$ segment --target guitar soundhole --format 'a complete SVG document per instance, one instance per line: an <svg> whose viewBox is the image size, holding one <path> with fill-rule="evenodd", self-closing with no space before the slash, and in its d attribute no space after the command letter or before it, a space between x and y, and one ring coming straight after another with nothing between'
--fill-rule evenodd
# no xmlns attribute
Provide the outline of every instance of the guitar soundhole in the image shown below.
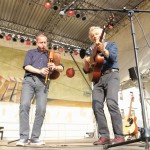
<svg viewBox="0 0 150 150"><path fill-rule="evenodd" d="M133 124L133 119L131 118L129 118L128 121L130 125Z"/></svg>

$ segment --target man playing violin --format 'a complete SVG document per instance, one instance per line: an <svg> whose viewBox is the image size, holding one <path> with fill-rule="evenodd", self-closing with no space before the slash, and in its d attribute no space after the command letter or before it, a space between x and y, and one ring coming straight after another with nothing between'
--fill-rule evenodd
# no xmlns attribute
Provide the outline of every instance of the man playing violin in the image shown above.
<svg viewBox="0 0 150 150"><path fill-rule="evenodd" d="M112 143L116 143L125 142L122 129L122 119L118 105L118 94L120 82L118 64L117 60L117 56L118 50L115 43L113 42L104 42L105 36L105 32L101 41L100 39L102 35L103 29L97 26L92 26L89 30L89 37L93 44L88 50L89 56L84 59L84 65L83 69L85 73L89 73L90 74L93 70L93 64L96 64L97 59L97 55L103 58L103 60L100 71L100 76L97 81L93 82L92 99L92 106L93 110L98 126L98 131L100 135L99 139L92 144L96 145L100 145ZM114 139L110 141L110 135L107 123L107 120L104 111L104 102L106 101L109 112L111 117L113 130L114 134Z"/></svg>
<svg viewBox="0 0 150 150"><path fill-rule="evenodd" d="M53 72L54 70L60 72L64 71L63 70L63 65L60 64L56 65L52 62L48 62L48 55L47 42L47 38L43 33L38 35L37 34L36 41L37 47L38 48L27 51L27 53L24 62L23 68L25 71L24 79L22 83L22 89L20 101L20 115L19 113L20 121L20 139L16 144L16 146L24 146L30 143L30 144L41 145L45 144L43 141L39 140L40 135L41 133L41 129L44 119L46 111L47 99L48 89L46 85L45 84L45 78L49 73L49 71ZM36 106L35 119L33 125L30 141L29 140L29 131L30 133L29 126L29 114L31 103L32 100L35 95L36 101Z"/></svg>

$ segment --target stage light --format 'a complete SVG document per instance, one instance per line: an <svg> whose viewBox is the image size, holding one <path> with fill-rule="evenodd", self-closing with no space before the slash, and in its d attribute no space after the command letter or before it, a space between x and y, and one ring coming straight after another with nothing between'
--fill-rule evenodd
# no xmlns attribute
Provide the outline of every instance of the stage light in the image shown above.
<svg viewBox="0 0 150 150"><path fill-rule="evenodd" d="M23 37L20 37L20 42L23 43L25 42L23 41L25 41Z"/></svg>
<svg viewBox="0 0 150 150"><path fill-rule="evenodd" d="M52 48L49 44L48 49L49 50L53 49Z"/></svg>
<svg viewBox="0 0 150 150"><path fill-rule="evenodd" d="M68 16L72 17L76 14L75 13L74 11L68 11Z"/></svg>
<svg viewBox="0 0 150 150"><path fill-rule="evenodd" d="M54 50L57 50L58 48L57 44L56 46L55 44L53 47Z"/></svg>
<svg viewBox="0 0 150 150"><path fill-rule="evenodd" d="M52 49L52 45L51 42L48 42L48 46L47 46L49 50Z"/></svg>
<svg viewBox="0 0 150 150"><path fill-rule="evenodd" d="M86 53L85 49L81 49L79 54L82 59L85 57Z"/></svg>
<svg viewBox="0 0 150 150"><path fill-rule="evenodd" d="M0 37L1 40L2 38L3 40L4 36L1 32Z"/></svg>
<svg viewBox="0 0 150 150"><path fill-rule="evenodd" d="M33 40L32 43L33 46L37 45L36 44L36 40Z"/></svg>
<svg viewBox="0 0 150 150"><path fill-rule="evenodd" d="M68 53L68 50L65 50L65 53Z"/></svg>
<svg viewBox="0 0 150 150"><path fill-rule="evenodd" d="M0 34L4 36L2 37L6 36L6 33L2 31L1 30Z"/></svg>
<svg viewBox="0 0 150 150"><path fill-rule="evenodd" d="M14 34L12 34L12 41L15 42L17 41L17 36Z"/></svg>
<svg viewBox="0 0 150 150"><path fill-rule="evenodd" d="M58 10L58 6L56 5L54 5L53 8L54 10Z"/></svg>
<svg viewBox="0 0 150 150"><path fill-rule="evenodd" d="M52 48L55 50L57 50L57 47L55 46Z"/></svg>
<svg viewBox="0 0 150 150"><path fill-rule="evenodd" d="M76 14L76 18L80 18L81 15L78 13Z"/></svg>
<svg viewBox="0 0 150 150"><path fill-rule="evenodd" d="M14 42L18 41L17 40L17 37L13 37L12 40Z"/></svg>
<svg viewBox="0 0 150 150"><path fill-rule="evenodd" d="M73 53L72 49L70 52L69 50L70 54L74 54Z"/></svg>
<svg viewBox="0 0 150 150"><path fill-rule="evenodd" d="M47 1L44 5L44 6L46 9L50 9L51 8L51 4L50 1Z"/></svg>
<svg viewBox="0 0 150 150"><path fill-rule="evenodd" d="M85 19L86 21L86 17L85 14L78 12L76 12L76 16L75 14L76 18L81 18L83 22Z"/></svg>
<svg viewBox="0 0 150 150"><path fill-rule="evenodd" d="M86 16L83 16L82 19L83 21L86 20Z"/></svg>

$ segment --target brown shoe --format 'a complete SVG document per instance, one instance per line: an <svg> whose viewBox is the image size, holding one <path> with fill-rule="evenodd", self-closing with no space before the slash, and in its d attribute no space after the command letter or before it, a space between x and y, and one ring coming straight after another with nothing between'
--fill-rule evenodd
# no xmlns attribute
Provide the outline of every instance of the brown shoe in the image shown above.
<svg viewBox="0 0 150 150"><path fill-rule="evenodd" d="M99 140L94 142L93 145L99 145L110 144L110 139L102 137L99 139Z"/></svg>
<svg viewBox="0 0 150 150"><path fill-rule="evenodd" d="M125 139L122 137L115 137L111 142L111 144L122 143L120 142L125 142Z"/></svg>

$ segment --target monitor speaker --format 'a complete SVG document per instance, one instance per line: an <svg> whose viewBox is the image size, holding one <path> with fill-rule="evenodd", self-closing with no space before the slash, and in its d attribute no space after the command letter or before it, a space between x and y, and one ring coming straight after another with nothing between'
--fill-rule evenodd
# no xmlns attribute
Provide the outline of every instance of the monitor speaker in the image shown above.
<svg viewBox="0 0 150 150"><path fill-rule="evenodd" d="M138 79L137 71L137 67L133 67L128 69L129 71L129 75L131 79L131 80L135 80Z"/></svg>

